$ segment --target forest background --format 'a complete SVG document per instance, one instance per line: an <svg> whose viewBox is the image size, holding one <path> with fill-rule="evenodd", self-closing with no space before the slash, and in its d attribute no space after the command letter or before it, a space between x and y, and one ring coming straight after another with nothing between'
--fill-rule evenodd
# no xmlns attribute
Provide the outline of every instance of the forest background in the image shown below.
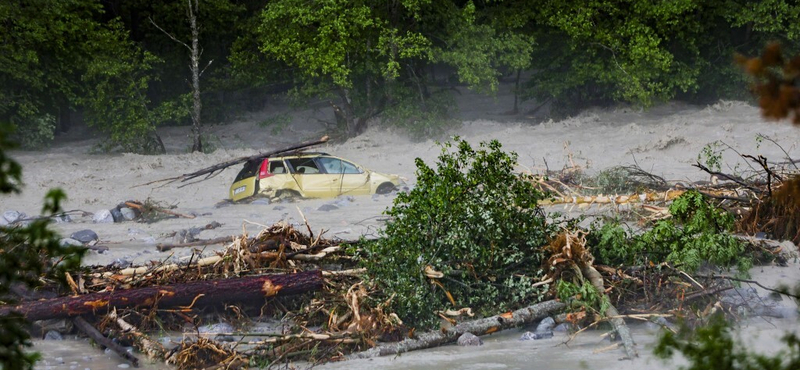
<svg viewBox="0 0 800 370"><path fill-rule="evenodd" d="M508 109L517 114L518 102L531 99L547 107L552 115L569 115L584 108L625 102L644 107L672 99L698 103L747 97L745 77L732 62L734 54L755 55L770 41L781 42L787 54L796 54L800 35L800 4L783 0L568 1L333 0L317 1L285 0L264 1L230 0L121 1L115 0L21 0L0 2L0 122L16 128L16 139L29 149L47 145L78 122L84 122L108 135L102 150L147 153L165 152L157 127L184 125L192 127L192 151L204 151L203 123L226 123L241 113L259 109L273 96L286 94L296 105L321 100L333 110L331 128L344 138L359 135L370 124L398 125L416 135L427 135L446 124L453 113L452 96L460 85L491 95L502 80L515 82L515 100Z"/></svg>

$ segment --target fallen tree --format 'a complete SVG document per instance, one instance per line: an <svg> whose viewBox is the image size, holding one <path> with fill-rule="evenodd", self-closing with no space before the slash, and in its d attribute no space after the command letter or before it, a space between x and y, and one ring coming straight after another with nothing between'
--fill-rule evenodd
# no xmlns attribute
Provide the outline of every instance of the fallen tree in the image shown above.
<svg viewBox="0 0 800 370"><path fill-rule="evenodd" d="M287 274L252 276L237 278L201 281L163 286L153 286L116 291L112 291L26 302L17 305L0 307L0 316L6 316L13 312L21 314L28 320L56 319L88 314L106 313L114 308L124 308L140 306L148 306L171 307L183 305L205 305L225 302L240 301L279 296L284 296L313 291L322 288L322 273L318 270Z"/></svg>
<svg viewBox="0 0 800 370"><path fill-rule="evenodd" d="M420 335L416 338L408 339L395 343L384 344L359 353L352 354L349 358L357 359L400 354L406 352L433 347L456 341L460 335L469 332L478 336L497 332L501 330L532 323L532 322L558 313L566 308L565 304L554 299L529 306L512 312L471 321L464 322L447 329L428 332Z"/></svg>

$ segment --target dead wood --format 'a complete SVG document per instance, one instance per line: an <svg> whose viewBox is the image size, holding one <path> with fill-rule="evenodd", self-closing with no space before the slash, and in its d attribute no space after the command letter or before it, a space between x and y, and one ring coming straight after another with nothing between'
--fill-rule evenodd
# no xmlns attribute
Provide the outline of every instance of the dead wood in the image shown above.
<svg viewBox="0 0 800 370"><path fill-rule="evenodd" d="M330 139L327 135L318 140L305 142L280 149L266 152L262 152L255 155L236 158L232 160L220 163L214 165L200 170L175 177L158 180L135 186L141 186L164 182L169 183L177 181L184 182L207 174L205 178L194 183L214 177L226 168L242 163L253 161L284 153L296 151L325 143Z"/></svg>
<svg viewBox="0 0 800 370"><path fill-rule="evenodd" d="M157 360L163 360L166 353L166 351L163 346L159 343L150 339L148 336L142 333L135 327L122 318L118 316L116 309L114 309L108 314L108 318L116 322L124 334L131 335L134 339L141 351L147 355L150 359Z"/></svg>
<svg viewBox="0 0 800 370"><path fill-rule="evenodd" d="M232 240L234 238L230 236L224 236L226 237L213 238L215 239L199 240L185 243L165 244L160 243L155 247L160 251L168 251L175 248L191 247L200 246L204 246L224 243Z"/></svg>
<svg viewBox="0 0 800 370"><path fill-rule="evenodd" d="M105 313L114 308L124 308L140 306L148 306L171 307L183 305L204 305L296 294L314 291L322 287L322 273L318 270L288 274L253 276L237 278L201 281L165 286L153 286L115 291L109 291L76 296L72 296L29 302L13 306L0 306L0 316L5 316L12 312L20 313L27 319L31 321L69 317L86 314Z"/></svg>
<svg viewBox="0 0 800 370"><path fill-rule="evenodd" d="M148 207L152 210L155 211L174 216L185 218L193 219L196 217L193 215L188 215L175 212L171 211L167 209L155 207ZM130 208L134 208L138 210L144 214L145 206L138 202L128 201L124 204Z"/></svg>
<svg viewBox="0 0 800 370"><path fill-rule="evenodd" d="M109 349L117 354L122 358L128 362L134 367L139 367L139 359L136 357L119 344L114 342L96 329L93 325L88 322L81 316L77 316L72 319L75 326L81 331L101 346Z"/></svg>
<svg viewBox="0 0 800 370"><path fill-rule="evenodd" d="M622 341L626 354L628 359L632 360L638 356L633 339L627 326L617 310L610 302L605 314L609 320ZM582 270L583 275L588 279L599 293L605 295L605 290L603 278L601 274L596 269L590 265L585 265Z"/></svg>
<svg viewBox="0 0 800 370"><path fill-rule="evenodd" d="M395 355L415 350L429 348L456 341L461 334L468 332L477 335L490 334L501 330L531 323L535 321L559 313L567 306L563 303L554 300L550 300L508 313L461 323L450 328L420 334L416 339L407 339L400 342L380 345L365 351L350 355L349 358L367 358L390 355Z"/></svg>

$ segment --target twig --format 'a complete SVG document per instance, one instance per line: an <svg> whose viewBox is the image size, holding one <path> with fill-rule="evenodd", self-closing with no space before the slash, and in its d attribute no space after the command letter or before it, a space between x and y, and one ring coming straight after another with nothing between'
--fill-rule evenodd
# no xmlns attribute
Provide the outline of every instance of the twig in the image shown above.
<svg viewBox="0 0 800 370"><path fill-rule="evenodd" d="M798 295L791 293L787 290L783 290L771 288L764 285L757 281L753 280L743 279L730 276L722 275L715 275L711 274L713 275L697 276L702 278L717 279L723 279L731 281L753 284L758 286L768 291L780 294L796 299L800 299L800 295Z"/></svg>

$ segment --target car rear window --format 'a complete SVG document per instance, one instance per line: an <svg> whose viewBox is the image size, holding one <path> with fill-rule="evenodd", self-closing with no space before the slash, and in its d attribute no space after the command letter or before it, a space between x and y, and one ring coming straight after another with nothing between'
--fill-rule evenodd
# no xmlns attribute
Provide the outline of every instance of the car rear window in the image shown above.
<svg viewBox="0 0 800 370"><path fill-rule="evenodd" d="M313 174L320 173L319 169L316 164L313 158L293 158L291 159L287 159L287 161L293 170L293 173L302 174Z"/></svg>
<svg viewBox="0 0 800 370"><path fill-rule="evenodd" d="M245 163L242 169L235 178L234 182L237 182L247 178L255 176L258 170L261 160L251 161Z"/></svg>

